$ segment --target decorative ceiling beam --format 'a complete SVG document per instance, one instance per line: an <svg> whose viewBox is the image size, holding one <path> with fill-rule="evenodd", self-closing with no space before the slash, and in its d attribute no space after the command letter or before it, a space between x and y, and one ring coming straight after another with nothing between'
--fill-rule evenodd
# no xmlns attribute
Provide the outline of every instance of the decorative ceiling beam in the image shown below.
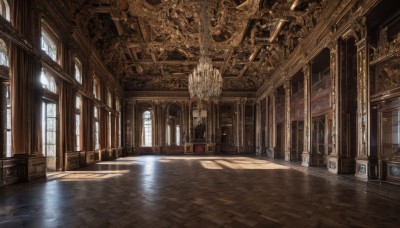
<svg viewBox="0 0 400 228"><path fill-rule="evenodd" d="M239 77L242 77L250 65L251 65L255 58L258 54L260 50L260 49L258 46L251 55L250 54L249 60L246 65L242 68L240 72Z"/></svg>
<svg viewBox="0 0 400 228"><path fill-rule="evenodd" d="M163 61L158 61L155 63L162 65L196 65L200 62L197 60L187 60L183 61L179 60L167 60ZM154 62L150 59L146 60L137 60L133 62L126 62L126 64L130 65L134 64L153 65L154 65ZM212 61L213 65L226 65L226 62L224 61ZM245 61L237 61L236 64L246 64L249 62Z"/></svg>
<svg viewBox="0 0 400 228"><path fill-rule="evenodd" d="M228 64L231 59L233 55L233 48L230 48L224 60L225 63L221 69L221 75L224 75L224 73L226 69L228 66Z"/></svg>

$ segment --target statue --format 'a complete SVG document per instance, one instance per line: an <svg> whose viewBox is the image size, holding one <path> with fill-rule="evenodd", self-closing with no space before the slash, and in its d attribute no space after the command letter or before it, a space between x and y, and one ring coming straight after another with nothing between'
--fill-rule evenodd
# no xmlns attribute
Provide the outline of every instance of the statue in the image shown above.
<svg viewBox="0 0 400 228"><path fill-rule="evenodd" d="M196 140L200 139L204 139L205 137L205 124L200 121L199 121L197 126L195 128L195 138Z"/></svg>

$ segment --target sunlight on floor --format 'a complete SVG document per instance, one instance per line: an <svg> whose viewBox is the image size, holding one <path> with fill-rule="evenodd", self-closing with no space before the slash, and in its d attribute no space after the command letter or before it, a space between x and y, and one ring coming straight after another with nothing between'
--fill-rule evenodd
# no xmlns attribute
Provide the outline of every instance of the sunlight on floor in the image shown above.
<svg viewBox="0 0 400 228"><path fill-rule="evenodd" d="M257 169L261 170L282 169L289 169L289 167L277 164L267 161L254 158L246 157L238 157L216 156L164 156L161 158L157 159L157 157L149 156L146 160L145 164L149 161L164 163L170 163L176 160L199 161L202 167L206 169L212 169L216 170L227 169L255 170ZM113 164L138 164L133 162L136 160L140 160L143 161L143 157L131 157L127 158L124 158L125 163L118 162ZM129 162L132 161L132 163Z"/></svg>
<svg viewBox="0 0 400 228"><path fill-rule="evenodd" d="M213 161L200 161L201 164L204 168L209 169L223 169L223 167L217 164Z"/></svg>
<svg viewBox="0 0 400 228"><path fill-rule="evenodd" d="M209 169L222 169L226 168L230 169L234 169L239 170L237 169L246 170L260 170L281 169L289 169L289 167L284 166L268 162L259 162L241 161L237 162L228 160L217 160L213 161L202 161L201 164L204 168Z"/></svg>
<svg viewBox="0 0 400 228"><path fill-rule="evenodd" d="M116 177L121 176L129 172L129 170L118 170L114 171L110 170L112 171L78 171L68 172L64 175L57 178L57 180L62 181L93 181Z"/></svg>

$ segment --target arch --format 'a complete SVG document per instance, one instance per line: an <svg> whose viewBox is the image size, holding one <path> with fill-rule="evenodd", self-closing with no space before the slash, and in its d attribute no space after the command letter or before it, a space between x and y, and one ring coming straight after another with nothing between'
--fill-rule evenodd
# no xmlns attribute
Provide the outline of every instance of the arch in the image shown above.
<svg viewBox="0 0 400 228"><path fill-rule="evenodd" d="M10 9L9 4L7 0L0 0L0 12L1 16L7 20L8 21L10 21Z"/></svg>

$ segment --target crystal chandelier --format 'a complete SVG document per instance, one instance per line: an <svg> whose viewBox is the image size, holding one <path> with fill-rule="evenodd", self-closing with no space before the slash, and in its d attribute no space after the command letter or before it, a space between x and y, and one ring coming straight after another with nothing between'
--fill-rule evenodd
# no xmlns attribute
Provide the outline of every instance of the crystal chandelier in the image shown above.
<svg viewBox="0 0 400 228"><path fill-rule="evenodd" d="M202 25L202 36L200 44L200 58L199 63L192 73L189 76L188 88L191 98L196 97L202 100L207 100L211 97L216 97L220 95L222 91L222 87L223 81L221 74L218 69L213 67L211 58L207 56L208 42L208 23L206 20L206 4L204 1L201 7L201 20L200 24Z"/></svg>

